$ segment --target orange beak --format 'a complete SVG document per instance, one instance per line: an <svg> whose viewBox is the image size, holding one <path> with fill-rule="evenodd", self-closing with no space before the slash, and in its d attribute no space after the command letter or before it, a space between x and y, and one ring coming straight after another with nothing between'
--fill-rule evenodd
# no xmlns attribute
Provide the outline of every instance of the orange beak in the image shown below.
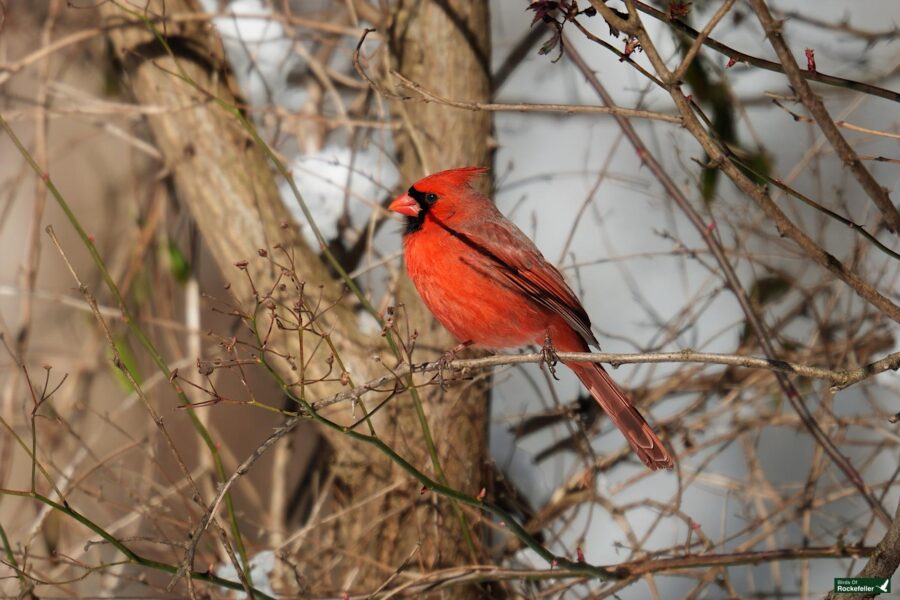
<svg viewBox="0 0 900 600"><path fill-rule="evenodd" d="M416 201L406 193L404 193L392 201L388 208L393 211L409 217L417 217L422 209Z"/></svg>

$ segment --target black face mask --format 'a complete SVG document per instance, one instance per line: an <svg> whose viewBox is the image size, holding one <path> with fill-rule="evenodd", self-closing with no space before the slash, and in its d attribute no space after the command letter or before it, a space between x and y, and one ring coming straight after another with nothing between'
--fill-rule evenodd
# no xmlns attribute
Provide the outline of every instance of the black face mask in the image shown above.
<svg viewBox="0 0 900 600"><path fill-rule="evenodd" d="M421 228L428 213L431 207L438 199L437 194L429 192L428 193L418 190L413 186L408 189L407 194L416 201L421 210L415 217L406 217L406 223L404 233L406 235L416 232Z"/></svg>

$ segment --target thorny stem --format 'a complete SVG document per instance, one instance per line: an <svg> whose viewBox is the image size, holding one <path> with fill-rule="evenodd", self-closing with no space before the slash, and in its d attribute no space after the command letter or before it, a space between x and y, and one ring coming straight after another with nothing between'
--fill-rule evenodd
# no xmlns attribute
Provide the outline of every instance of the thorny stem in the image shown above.
<svg viewBox="0 0 900 600"><path fill-rule="evenodd" d="M769 41L783 67L785 73L794 89L843 163L849 169L865 192L880 210L889 229L896 235L900 235L900 213L891 200L886 189L876 180L860 160L857 154L846 140L829 114L820 97L813 92L785 42L779 26L771 14L764 0L751 0L751 5L766 33Z"/></svg>
<svg viewBox="0 0 900 600"><path fill-rule="evenodd" d="M780 179L759 171L746 161L733 153L727 146L723 144L723 151L727 152L730 159L755 176L779 189L814 209L822 213L861 235L876 247L879 251L896 260L900 260L900 254L888 247L861 225L837 213L817 202L786 184Z"/></svg>
<svg viewBox="0 0 900 600"><path fill-rule="evenodd" d="M779 360L764 326L728 259L718 239L644 144L627 118L613 115L646 165L703 238L721 268L726 281L739 303L751 327L759 339L765 353L770 360ZM723 154L718 145L712 141L693 113L690 102L681 91L679 82L673 80L672 75L640 21L636 16L627 22L631 33L636 36L647 56L685 120L685 125L712 157L722 161L722 167L733 181L746 191L762 194ZM804 403L797 389L786 375L776 371L777 382L813 437L823 448L832 460L857 489L862 497L885 524L891 523L890 515L875 498L858 472L820 427ZM570 46L569 55L606 104L614 104L611 97L574 47ZM888 304L895 309L895 321L900 309L875 291L871 291L885 302L876 305ZM605 15L612 11L600 2L591 1ZM627 4L632 12L633 2L629 0ZM860 287L854 286L858 293Z"/></svg>
<svg viewBox="0 0 900 600"><path fill-rule="evenodd" d="M900 93L863 82L847 79L826 74L819 71L813 72L806 70L800 72L803 79L881 97L894 102L900 102ZM780 63L764 59L741 52L712 38L706 38L704 45L734 60L762 69L778 73L785 73L784 66ZM638 11L642 12L695 39L701 34L697 31L679 19L670 19L666 13L640 1L634 1L634 5ZM598 12L601 12L599 7L602 3L598 0L591 0L592 5L598 8Z"/></svg>
<svg viewBox="0 0 900 600"><path fill-rule="evenodd" d="M719 8L700 33L696 37L678 67L674 73L674 77L678 80L682 79L699 53L702 47L715 27L733 7L735 0L726 0Z"/></svg>

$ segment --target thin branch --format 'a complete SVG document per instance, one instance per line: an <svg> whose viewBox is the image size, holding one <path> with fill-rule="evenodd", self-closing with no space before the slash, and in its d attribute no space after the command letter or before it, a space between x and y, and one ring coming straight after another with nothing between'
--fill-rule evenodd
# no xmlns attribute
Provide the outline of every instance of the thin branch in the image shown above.
<svg viewBox="0 0 900 600"><path fill-rule="evenodd" d="M819 96L813 92L787 45L781 32L781 24L775 20L769 11L765 0L751 0L751 4L769 40L783 67L784 72L801 101L806 107L844 164L848 167L863 189L880 210L888 227L894 233L900 236L900 213L891 200L886 189L878 183L843 136L828 112Z"/></svg>
<svg viewBox="0 0 900 600"><path fill-rule="evenodd" d="M900 102L900 93L863 82L847 79L826 74L819 71L801 71L801 75L804 79L884 98L896 102ZM712 38L708 38L705 43L706 46L736 61L748 64L755 67L778 73L784 73L784 68L780 63L767 60L741 52ZM679 19L670 19L666 13L638 0L633 3L639 11L667 24L673 28L693 38L697 38L700 33ZM600 0L591 0L592 5L599 8Z"/></svg>
<svg viewBox="0 0 900 600"><path fill-rule="evenodd" d="M290 417L247 457L221 486L201 521L191 543L195 548L201 533L217 511L223 498L234 483L249 471L253 464L280 439L295 429L300 422L316 414L318 410L341 402L356 401L369 392L380 391L389 384L397 384L401 378L414 373L425 373L439 371L443 369L482 369L500 366L531 363L538 364L546 360L543 354L498 355L481 358L456 359L450 362L438 361L416 365L402 364L393 369L391 374L373 379L364 384L310 404L308 410ZM900 366L900 351L856 369L835 371L783 361L744 356L685 351L635 354L619 354L603 352L560 352L556 354L560 360L585 362L606 363L615 366L626 364L667 363L694 363L727 365L792 373L812 378L829 380L838 390L888 370L897 370Z"/></svg>
<svg viewBox="0 0 900 600"><path fill-rule="evenodd" d="M419 99L399 94L386 89L367 73L360 60L360 50L370 30L366 31L360 39L353 57L353 63L360 76L364 78L375 91L385 97L403 101L418 100L424 102L431 102L464 110L496 112L539 112L573 114L607 114L667 122L680 125L683 120L678 116L643 110L612 106L571 105L563 104L507 103L468 102L443 97L404 76L398 72L393 70L389 73L404 86L420 95Z"/></svg>
<svg viewBox="0 0 900 600"><path fill-rule="evenodd" d="M680 125L682 121L680 117L673 115L644 110L613 106L568 105L560 104L502 103L468 102L446 98L439 95L410 80L396 71L390 73L399 80L405 86L421 95L425 100L460 109L475 111L506 112L540 112L574 114L603 114L618 115L630 118L639 118L666 122ZM407 101L411 98L401 98Z"/></svg>
<svg viewBox="0 0 900 600"><path fill-rule="evenodd" d="M626 118L614 116L644 162L705 241L721 269L727 284L734 294L740 305L749 325L756 334L768 358L777 361L777 355L763 324L712 229L706 224L679 188L643 143L633 126ZM785 374L776 372L779 385L811 434L855 487L880 519L886 523L890 523L890 517L880 503L875 498L855 467L844 457L807 408L795 386ZM672 75L640 21L636 20L634 34L640 43L661 80L668 82L666 87L686 121L689 131L706 147L701 138L706 137L709 141L709 145L717 151L724 168L729 167L737 171L737 176L725 171L737 183L736 177L747 178L723 154L718 145L713 142L696 118L689 100L684 95L680 88L680 84L672 79ZM575 49L570 46L569 56L605 103L612 104L612 98ZM768 195L747 180L750 188L758 194ZM897 314L900 318L900 308L895 307ZM894 307L885 297L887 303Z"/></svg>
<svg viewBox="0 0 900 600"><path fill-rule="evenodd" d="M890 579L900 565L900 502L890 527L872 553L870 559L856 577L876 577ZM826 600L860 600L873 597L865 594L836 594L830 591Z"/></svg>
<svg viewBox="0 0 900 600"><path fill-rule="evenodd" d="M839 120L834 123L839 127L860 133L893 139L900 140L900 133L884 131L860 126L843 120ZM764 95L770 98L774 104L786 112L796 121L808 123L816 123L812 118L793 112L782 104L781 100L797 100L795 98L768 92L767 91Z"/></svg>
<svg viewBox="0 0 900 600"><path fill-rule="evenodd" d="M145 349L159 370L171 382L171 373L167 363L133 315L92 239L84 229L79 220L47 171L42 170L8 123L0 113L0 126L7 134L21 155L46 186L51 195L65 214L68 220L92 258L106 285L119 307L130 332L134 335ZM199 420L195 412L187 410L189 417L194 428L213 457L217 475L221 481L225 479L225 470L218 447L208 431ZM244 561L244 567L250 569L232 500L230 494L226 499L231 530ZM174 386L173 388L182 405L190 407L190 403L182 390Z"/></svg>
<svg viewBox="0 0 900 600"><path fill-rule="evenodd" d="M719 8L703 29L694 40L688 51L685 55L681 63L675 71L674 76L677 80L681 80L705 43L715 27L727 14L734 5L735 0L726 0Z"/></svg>
<svg viewBox="0 0 900 600"><path fill-rule="evenodd" d="M900 370L900 352L894 353L855 369L831 370L787 361L737 355L706 353L685 350L676 352L652 353L579 353L563 352L557 353L558 359L585 362L606 363L615 367L626 364L692 363L725 365L755 369L763 369L829 381L834 390L844 389L880 373ZM402 364L395 368L391 374L373 379L362 385L315 402L313 406L316 410L342 402L356 400L367 393L380 390L400 377L413 373L435 372L444 368L455 370L480 369L519 364L539 364L546 359L540 352L515 355L500 354L486 357L469 359L458 359L448 362L438 361L414 365Z"/></svg>
<svg viewBox="0 0 900 600"><path fill-rule="evenodd" d="M545 27L537 25L527 31L523 37L518 41L501 64L494 73L491 78L493 93L495 95L509 77L528 55L533 47L547 31Z"/></svg>
<svg viewBox="0 0 900 600"><path fill-rule="evenodd" d="M72 508L67 504L60 504L36 492L23 491L0 488L0 496L13 496L31 498L60 512L69 516L95 533L127 557L128 562L140 566L171 574L175 574L178 568L173 565L147 558L132 550L120 540L105 530L86 516ZM208 582L230 589L240 591L246 591L245 585L223 578L208 572L189 571L190 579ZM274 600L271 596L255 588L250 587L253 596L263 599Z"/></svg>
<svg viewBox="0 0 900 600"><path fill-rule="evenodd" d="M765 188L754 183L730 158L729 154L703 125L694 112L696 105L681 90L678 82L672 80L671 74L646 33L641 34L648 45L645 49L661 78L665 75L671 82L662 86L670 93L684 120L684 126L697 140L710 157L711 163L716 165L746 194L758 205L774 224L780 235L790 238L815 262L841 279L861 297L896 322L900 322L900 307L858 275L854 269L846 266L819 245L788 218L772 199ZM597 0L591 0L601 13L612 11ZM682 194L674 185L667 192ZM666 176L661 168L656 173L660 176ZM591 72L589 78L596 79ZM621 117L614 115L621 122Z"/></svg>
<svg viewBox="0 0 900 600"><path fill-rule="evenodd" d="M622 584L646 574L669 573L691 569L761 564L789 560L800 560L871 556L877 548L858 546L821 546L804 548L788 548L776 550L737 552L718 554L701 554L667 558L654 557L635 560L607 566L609 570L621 573L623 577ZM467 584L506 581L543 581L584 578L584 573L575 570L565 569L515 569L486 565L474 565L433 571L409 576L414 578L392 589L385 599L397 596L409 596L451 588ZM371 594L349 598L372 598Z"/></svg>
<svg viewBox="0 0 900 600"><path fill-rule="evenodd" d="M690 349L674 352L648 353L588 353L560 352L556 354L559 360L585 362L604 363L616 367L625 364L695 363L771 370L830 382L833 390L841 390L881 373L900 369L900 352L893 353L856 369L833 370L787 361L738 355L696 352ZM430 373L445 369L462 371L472 369L481 369L522 364L539 364L546 359L540 352L514 355L500 354L486 357L414 364L403 363L392 370L391 374L378 377L351 389L345 390L313 403L312 407L317 410L346 401L356 401L369 392L383 392L385 387L412 373Z"/></svg>
<svg viewBox="0 0 900 600"><path fill-rule="evenodd" d="M865 40L868 46L872 46L881 41L891 41L900 38L900 26L896 25L891 29L879 31L872 31L852 26L849 21L849 17L845 17L841 22L837 23L830 22L794 11L785 11L787 12L776 11L780 18L800 21L810 25L832 31L841 32Z"/></svg>

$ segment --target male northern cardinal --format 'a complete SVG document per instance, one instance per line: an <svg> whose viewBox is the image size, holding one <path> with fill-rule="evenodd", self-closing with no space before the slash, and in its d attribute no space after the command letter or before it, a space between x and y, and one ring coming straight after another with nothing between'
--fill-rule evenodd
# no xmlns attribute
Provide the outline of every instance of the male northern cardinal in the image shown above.
<svg viewBox="0 0 900 600"><path fill-rule="evenodd" d="M597 344L588 315L557 269L547 261L529 238L500 212L488 198L471 187L472 180L488 169L480 167L466 167L439 172L421 179L391 203L389 209L405 216L404 248L407 270L424 302L435 316L460 342L495 349L535 344L546 346L548 342L558 351L582 352ZM649 425L599 364L587 362L566 362L625 436L641 460L651 469L673 468L673 459Z"/></svg>

